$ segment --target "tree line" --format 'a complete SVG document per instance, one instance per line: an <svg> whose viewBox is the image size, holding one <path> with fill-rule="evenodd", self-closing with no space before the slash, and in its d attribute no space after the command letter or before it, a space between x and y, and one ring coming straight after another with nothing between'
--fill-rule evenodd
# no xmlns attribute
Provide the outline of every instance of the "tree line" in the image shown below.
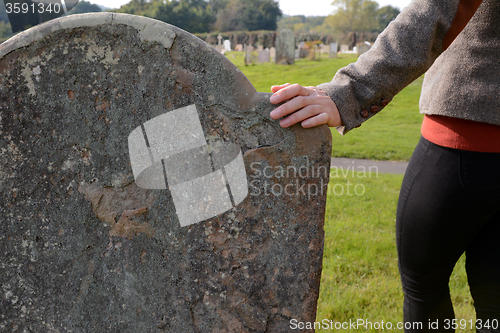
<svg viewBox="0 0 500 333"><path fill-rule="evenodd" d="M328 35L332 39L344 44L355 44L356 40L373 42L376 38L389 24L393 20L399 15L400 10L392 6L388 6L380 7L376 1L366 0L335 0L331 3L334 7L333 12L327 16L316 16L308 17L301 15L288 17L284 17L278 21L278 29L288 28L295 32L299 39L307 40L307 37L300 36L321 36Z"/></svg>
<svg viewBox="0 0 500 333"><path fill-rule="evenodd" d="M214 31L240 31L273 30L277 30L277 20L282 14L277 0L170 0L166 1L162 0L133 0L119 9L114 11L117 12L146 16L166 22L192 33L204 33Z"/></svg>
<svg viewBox="0 0 500 333"><path fill-rule="evenodd" d="M317 36L330 36L327 38L343 43L355 44L356 40L365 41L373 41L376 37L399 13L399 9L391 6L380 7L376 1L370 0L332 0L332 13L327 16L308 17L304 16L283 16L277 0L132 0L113 12L133 14L157 19L179 27L189 32L198 34L202 33L256 31L275 31L279 29L288 28L295 32L301 40L307 40ZM12 34L7 23L8 19L4 7L0 5L0 39ZM100 7L85 1L80 1L70 14L101 11Z"/></svg>

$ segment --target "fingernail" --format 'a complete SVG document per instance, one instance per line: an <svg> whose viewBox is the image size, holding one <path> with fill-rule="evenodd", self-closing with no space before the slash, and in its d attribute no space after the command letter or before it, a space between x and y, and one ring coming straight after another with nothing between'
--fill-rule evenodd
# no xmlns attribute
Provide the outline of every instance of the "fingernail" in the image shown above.
<svg viewBox="0 0 500 333"><path fill-rule="evenodd" d="M276 119L274 118L279 118L278 116L278 112L277 110L273 110L270 114L271 118Z"/></svg>
<svg viewBox="0 0 500 333"><path fill-rule="evenodd" d="M289 125L289 122L285 120L284 120L280 122L280 125L285 128L286 127L290 126Z"/></svg>
<svg viewBox="0 0 500 333"><path fill-rule="evenodd" d="M273 103L277 102L279 99L280 98L276 95L272 95L270 98L270 102Z"/></svg>

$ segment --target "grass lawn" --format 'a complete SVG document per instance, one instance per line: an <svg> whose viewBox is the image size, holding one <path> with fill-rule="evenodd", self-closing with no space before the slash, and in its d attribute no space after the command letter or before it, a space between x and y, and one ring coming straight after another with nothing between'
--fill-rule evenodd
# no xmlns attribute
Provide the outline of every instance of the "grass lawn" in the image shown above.
<svg viewBox="0 0 500 333"><path fill-rule="evenodd" d="M332 128L333 136L333 145L332 156L340 157L361 158L384 160L409 160L413 150L420 137L420 127L423 117L419 112L418 103L423 78L420 78L399 93L383 111L359 128L351 131L344 136L339 135L336 130ZM300 60L290 66L275 65L274 63L268 63L244 66L243 53L239 52L231 52L227 56L248 78L259 92L269 92L272 85L287 83L299 83L306 86L311 85L317 85L331 80L337 70L355 61L357 57L350 55L345 55L335 59L324 59L320 61Z"/></svg>
<svg viewBox="0 0 500 333"><path fill-rule="evenodd" d="M322 276L318 303L317 322L326 319L341 323L363 319L373 322L391 322L394 327L402 320L402 311L403 297L398 273L395 237L395 224L396 206L403 175L380 174L363 177L352 173L346 177L335 177L330 180L325 222L325 241ZM475 318L464 268L464 260L462 256L449 282L457 319L471 320ZM377 332L377 329L341 330L343 332ZM352 196L340 190L347 189L349 181ZM473 332L473 330L458 330L456 332ZM326 329L316 332L332 332Z"/></svg>

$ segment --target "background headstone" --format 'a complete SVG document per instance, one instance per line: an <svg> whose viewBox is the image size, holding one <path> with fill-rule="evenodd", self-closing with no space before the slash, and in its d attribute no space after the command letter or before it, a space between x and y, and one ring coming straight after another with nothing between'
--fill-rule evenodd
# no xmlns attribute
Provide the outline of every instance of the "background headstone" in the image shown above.
<svg viewBox="0 0 500 333"><path fill-rule="evenodd" d="M295 56L295 36L291 30L287 29L282 29L279 33L276 38L276 53L275 64L294 64Z"/></svg>
<svg viewBox="0 0 500 333"><path fill-rule="evenodd" d="M225 51L230 52L231 50L231 44L230 40L225 40L224 43L224 47Z"/></svg>
<svg viewBox="0 0 500 333"><path fill-rule="evenodd" d="M273 61L276 57L276 49L275 47L271 47L270 50L270 57Z"/></svg>
<svg viewBox="0 0 500 333"><path fill-rule="evenodd" d="M236 51L241 52L243 51L243 45L241 44L237 44L235 48Z"/></svg>
<svg viewBox="0 0 500 333"><path fill-rule="evenodd" d="M19 33L0 46L0 282L1 290L0 331L22 332L289 332L291 318L303 323L315 321L323 252L323 227L331 148L330 131L326 126L303 130L299 124L285 130L268 114L276 107L269 103L270 94L257 92L236 67L212 47L182 30L149 18L113 13L70 15ZM174 140L192 142L190 136L170 137L172 130L180 131L175 114L199 118L186 123L195 127L202 145L218 142L235 144L243 159L248 185L248 195L224 213L182 228L169 188L162 177L159 189L141 188L135 180L138 160L152 166L156 151ZM158 164L160 178L170 167L171 159ZM231 186L232 173L226 173L226 183ZM187 166L191 173L197 171L196 166ZM172 187L176 177L167 179ZM212 168L219 169L214 159Z"/></svg>
<svg viewBox="0 0 500 333"><path fill-rule="evenodd" d="M335 42L329 44L330 50L329 52L330 56L328 57L333 58L337 58L338 54L337 55L338 48L338 44Z"/></svg>
<svg viewBox="0 0 500 333"><path fill-rule="evenodd" d="M330 52L330 47L329 45L321 44L319 45L320 49L321 54L322 53L329 54Z"/></svg>
<svg viewBox="0 0 500 333"><path fill-rule="evenodd" d="M340 51L341 53L345 53L349 52L349 45L345 44L341 44L340 47Z"/></svg>
<svg viewBox="0 0 500 333"><path fill-rule="evenodd" d="M364 42L362 43L358 43L357 46L357 50L359 55L361 55L370 50L371 46L372 45L368 42Z"/></svg>
<svg viewBox="0 0 500 333"><path fill-rule="evenodd" d="M221 34L218 34L217 38L218 42L217 47L216 45L216 49L220 52L223 52L224 48L223 41L222 43L223 37Z"/></svg>
<svg viewBox="0 0 500 333"><path fill-rule="evenodd" d="M300 48L298 49L299 53L299 59L303 59L308 57L309 53L310 53L308 49L304 48Z"/></svg>
<svg viewBox="0 0 500 333"><path fill-rule="evenodd" d="M268 50L260 50L258 56L258 62L261 63L265 63L270 62L270 51Z"/></svg>

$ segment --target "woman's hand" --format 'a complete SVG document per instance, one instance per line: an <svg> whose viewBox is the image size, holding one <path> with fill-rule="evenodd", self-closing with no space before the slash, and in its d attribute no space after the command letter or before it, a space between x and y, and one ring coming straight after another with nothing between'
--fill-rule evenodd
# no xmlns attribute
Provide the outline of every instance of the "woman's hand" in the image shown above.
<svg viewBox="0 0 500 333"><path fill-rule="evenodd" d="M288 101L281 105L270 113L271 119L278 119L287 116L279 124L285 128L295 124L301 122L302 127L307 128L314 127L322 124L326 124L331 127L337 126L341 126L342 122L337 107L331 98L325 92L318 88L312 86L308 87L304 87L297 84L291 84L287 83L279 86L272 86L271 90L274 94L270 97L270 102L274 104L278 104L285 101Z"/></svg>

